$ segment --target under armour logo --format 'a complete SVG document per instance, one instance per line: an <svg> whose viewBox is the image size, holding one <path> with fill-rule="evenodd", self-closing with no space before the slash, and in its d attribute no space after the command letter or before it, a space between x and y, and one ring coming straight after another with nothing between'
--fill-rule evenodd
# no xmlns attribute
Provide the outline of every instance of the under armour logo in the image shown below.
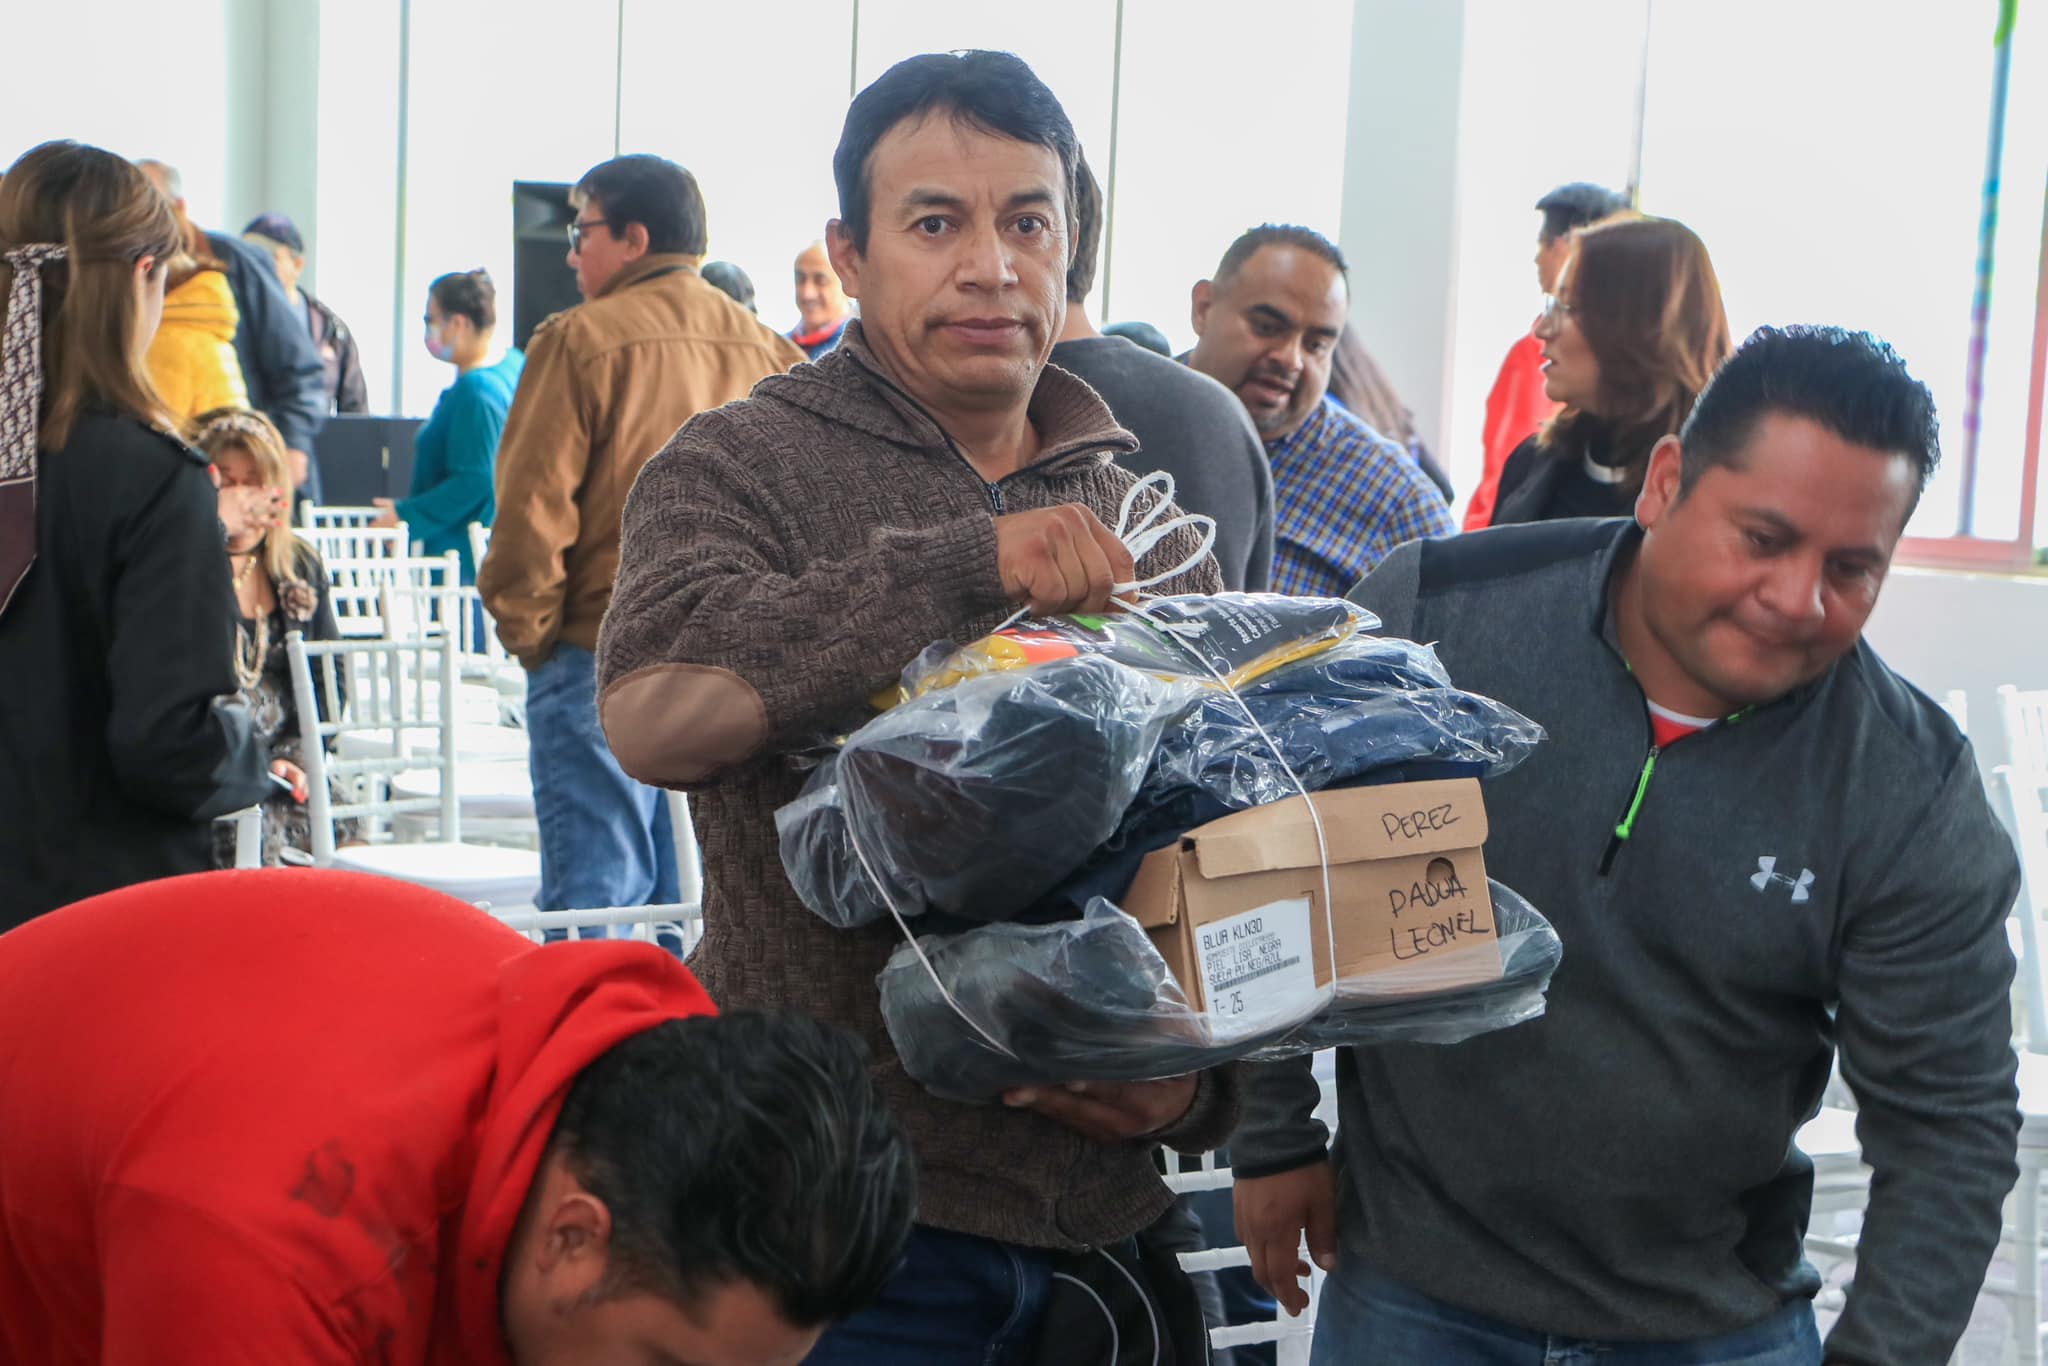
<svg viewBox="0 0 2048 1366"><path fill-rule="evenodd" d="M1766 891L1773 884L1778 884L1791 889L1791 901L1796 904L1808 902L1810 898L1810 889L1816 876L1810 869L1802 869L1797 879L1776 872L1777 860L1775 856L1760 856L1757 861L1759 871L1748 880L1759 893Z"/></svg>

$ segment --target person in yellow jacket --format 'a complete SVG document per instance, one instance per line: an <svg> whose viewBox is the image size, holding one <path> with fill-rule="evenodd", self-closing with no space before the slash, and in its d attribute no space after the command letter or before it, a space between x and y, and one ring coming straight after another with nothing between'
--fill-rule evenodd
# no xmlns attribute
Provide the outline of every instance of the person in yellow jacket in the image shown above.
<svg viewBox="0 0 2048 1366"><path fill-rule="evenodd" d="M222 407L247 408L249 399L233 343L240 318L226 273L218 260L190 252L189 247L172 261L160 326L146 354L150 379L167 408L181 425L199 413Z"/></svg>

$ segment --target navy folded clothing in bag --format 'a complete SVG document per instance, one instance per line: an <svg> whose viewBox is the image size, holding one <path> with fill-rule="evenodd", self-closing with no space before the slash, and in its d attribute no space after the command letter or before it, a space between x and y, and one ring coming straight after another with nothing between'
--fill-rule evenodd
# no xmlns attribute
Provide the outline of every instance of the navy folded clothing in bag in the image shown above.
<svg viewBox="0 0 2048 1366"><path fill-rule="evenodd" d="M783 867L810 910L840 928L866 924L888 915L877 877L906 917L933 911L973 923L1069 916L1095 892L1121 893L1105 866L1135 866L1135 857L1218 815L1286 799L1302 787L1311 792L1394 772L1408 778L1499 774L1516 765L1542 737L1541 728L1502 704L1452 688L1432 650L1414 642L1355 634L1261 674L1237 696L1188 676L1173 681L1105 654L1084 652L968 676L895 707L865 725L815 769L799 797L776 814Z"/></svg>

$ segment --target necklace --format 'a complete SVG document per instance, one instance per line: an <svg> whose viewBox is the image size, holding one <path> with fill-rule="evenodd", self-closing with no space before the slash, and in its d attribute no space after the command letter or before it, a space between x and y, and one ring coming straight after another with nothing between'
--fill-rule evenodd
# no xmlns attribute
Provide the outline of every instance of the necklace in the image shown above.
<svg viewBox="0 0 2048 1366"><path fill-rule="evenodd" d="M233 578L234 585L238 588L246 581L254 570L260 557L256 549L246 552L230 552L230 559L240 558L245 559L245 563L235 571Z"/></svg>
<svg viewBox="0 0 2048 1366"><path fill-rule="evenodd" d="M262 679L269 641L268 613L256 617L251 625L237 624L237 643L235 667L238 682L243 691L254 690Z"/></svg>

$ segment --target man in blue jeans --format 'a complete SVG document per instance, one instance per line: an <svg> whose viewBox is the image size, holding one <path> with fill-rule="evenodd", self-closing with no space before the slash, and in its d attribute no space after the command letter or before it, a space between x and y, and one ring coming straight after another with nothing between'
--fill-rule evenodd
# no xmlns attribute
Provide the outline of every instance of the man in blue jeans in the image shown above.
<svg viewBox="0 0 2048 1366"><path fill-rule="evenodd" d="M689 171L658 157L625 155L591 169L573 191L568 259L586 303L545 320L534 333L497 456L497 519L477 586L506 646L528 671L527 726L543 868L537 907L550 910L668 903L678 898L673 834L664 793L629 777L614 759L598 722L594 649L618 568L622 506L642 467L694 414L745 396L756 381L803 360L800 352L699 275L708 229L703 198Z"/></svg>
<svg viewBox="0 0 2048 1366"><path fill-rule="evenodd" d="M1859 635L1938 452L1933 399L1889 348L1863 333L1802 327L1759 330L1709 382L1681 431L1653 449L1633 518L1520 525L1396 549L1352 594L1395 634L1435 642L1453 678L1542 722L1551 737L1524 766L1488 785L1488 870L1547 914L1565 946L1543 1018L1458 1044L1340 1051L1334 1169L1306 1061L1247 1068L1245 1118L1234 1139L1237 1222L1262 1283L1297 1307L1300 1239L1328 1270L1313 1360L1446 1366L1813 1366L1824 1359L1810 1307L1821 1280L1802 1255L1814 1170L1794 1136L1818 1106L1837 1052L1872 1179L1853 1280L1824 1357L1843 1366L1915 1366L1947 1360L1970 1317L2015 1178L2019 1121L2008 999L2014 968L2004 929L2020 880L2012 846L1988 804L1972 750L1942 710L1887 668Z"/></svg>

